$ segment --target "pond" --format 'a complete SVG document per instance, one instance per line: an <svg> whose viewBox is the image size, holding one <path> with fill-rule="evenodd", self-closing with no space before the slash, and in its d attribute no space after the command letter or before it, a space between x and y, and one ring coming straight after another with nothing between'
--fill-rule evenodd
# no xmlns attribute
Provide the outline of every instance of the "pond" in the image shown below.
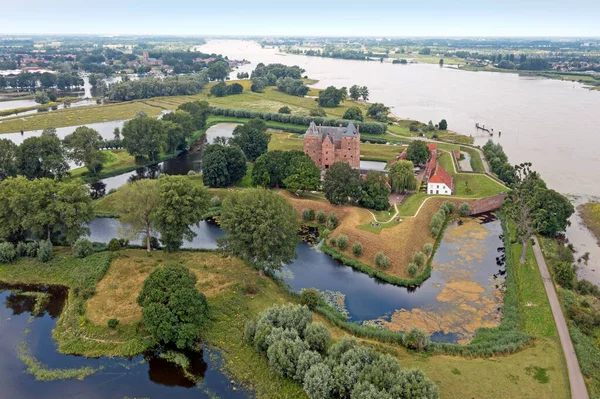
<svg viewBox="0 0 600 399"><path fill-rule="evenodd" d="M365 170L386 171L385 167L386 167L387 163L385 162L369 161L362 161L361 159L360 164L360 169Z"/></svg>
<svg viewBox="0 0 600 399"><path fill-rule="evenodd" d="M298 257L289 265L284 266L280 275L291 289L299 292L306 288L315 288L322 292L330 304L347 315L354 322L374 324L394 331L404 331L416 325L428 331L436 341L453 342L468 342L478 327L495 325L499 322L503 283L505 271L501 223L490 214L479 218L464 219L449 226L433 260L431 277L420 287L410 288L396 286L354 270L304 242L300 243L296 249ZM210 222L202 222L196 230L198 236L192 240L184 243L184 248L217 248L216 239L226 234L215 224ZM90 240L107 243L111 238L118 236L119 219L96 219L90 224L91 236Z"/></svg>
<svg viewBox="0 0 600 399"><path fill-rule="evenodd" d="M193 380L185 376L181 369L151 353L131 358L108 358L88 359L83 357L60 354L51 333L66 301L66 288L54 286L15 286L0 284L0 338L0 383L3 397L14 399L44 398L49 399L80 398L92 399L107 398L121 399L125 397L182 398L207 398L222 397L238 399L251 397L251 393L230 383L230 378L221 371L223 360L218 351L206 347L201 353L190 356L190 370ZM26 367L19 357L19 348L24 341L31 356L48 368L80 368L86 366L103 369L82 380L36 381L33 376L25 373ZM50 296L50 300L41 313L33 317L35 298L22 292L44 292Z"/></svg>

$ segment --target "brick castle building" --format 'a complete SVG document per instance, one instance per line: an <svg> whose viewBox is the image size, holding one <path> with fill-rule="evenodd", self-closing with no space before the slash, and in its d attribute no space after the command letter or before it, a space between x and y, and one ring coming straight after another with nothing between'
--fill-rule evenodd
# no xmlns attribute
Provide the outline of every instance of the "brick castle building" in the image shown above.
<svg viewBox="0 0 600 399"><path fill-rule="evenodd" d="M327 168L335 162L340 161L348 163L350 166L358 168L360 165L360 136L359 129L350 122L347 127L339 126L340 127L318 126L312 121L304 136L304 153L310 156L316 165L322 168Z"/></svg>

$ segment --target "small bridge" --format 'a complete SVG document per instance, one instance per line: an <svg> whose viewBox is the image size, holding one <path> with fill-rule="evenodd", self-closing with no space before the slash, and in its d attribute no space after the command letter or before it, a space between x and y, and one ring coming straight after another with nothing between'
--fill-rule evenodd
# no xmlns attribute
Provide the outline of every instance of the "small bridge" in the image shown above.
<svg viewBox="0 0 600 399"><path fill-rule="evenodd" d="M471 216L493 211L499 209L502 205L507 195L508 194L502 193L494 196L481 199L475 204L471 212Z"/></svg>

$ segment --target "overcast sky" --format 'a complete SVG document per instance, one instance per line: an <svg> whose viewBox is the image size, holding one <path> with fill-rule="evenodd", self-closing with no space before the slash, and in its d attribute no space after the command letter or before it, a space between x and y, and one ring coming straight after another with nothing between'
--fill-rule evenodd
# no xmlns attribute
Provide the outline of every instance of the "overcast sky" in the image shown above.
<svg viewBox="0 0 600 399"><path fill-rule="evenodd" d="M139 34L214 35L397 36L600 36L600 0L583 0L573 3L563 0L459 0L455 1L441 0L320 1L314 0L297 1L235 0L224 1L204 0L181 0L172 2L153 0L136 1L126 0L0 0L0 34L32 34L64 33L87 34Z"/></svg>

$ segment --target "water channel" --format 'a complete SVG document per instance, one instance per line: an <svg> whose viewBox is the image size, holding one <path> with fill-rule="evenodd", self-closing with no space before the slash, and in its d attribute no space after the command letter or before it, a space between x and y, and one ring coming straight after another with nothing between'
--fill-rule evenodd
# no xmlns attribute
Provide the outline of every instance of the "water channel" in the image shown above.
<svg viewBox="0 0 600 399"><path fill-rule="evenodd" d="M230 383L230 378L221 371L222 359L218 351L206 347L201 354L190 355L190 370L193 380L185 376L180 368L152 353L132 358L102 358L94 359L60 354L51 333L66 301L66 289L56 286L13 286L0 284L0 375L1 397L13 399L45 398L52 399L84 398L89 399L121 399L125 397L182 398L211 398L218 397L239 399L251 397L251 393ZM38 361L50 369L90 367L101 370L81 381L77 380L37 381L32 375L26 374L26 367L19 357L19 348L24 341L28 351ZM44 308L42 314L32 315L36 299L21 292L44 292L50 295L50 301Z"/></svg>

